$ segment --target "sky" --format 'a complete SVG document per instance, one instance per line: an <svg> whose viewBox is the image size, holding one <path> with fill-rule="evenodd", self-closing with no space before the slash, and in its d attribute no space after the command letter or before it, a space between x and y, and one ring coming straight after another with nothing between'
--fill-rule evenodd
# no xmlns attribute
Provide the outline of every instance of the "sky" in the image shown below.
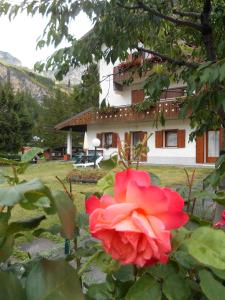
<svg viewBox="0 0 225 300"><path fill-rule="evenodd" d="M0 18L0 51L4 51L8 52L20 60L23 66L30 68L32 68L37 61L44 60L54 52L54 47L52 46L37 50L36 47L37 40L42 34L46 24L47 24L47 19L43 19L40 15L35 15L34 17L28 16L24 13L18 15L15 19L10 22L8 17L2 16ZM82 12L70 25L70 32L77 38L79 38L91 29L91 23L87 16ZM65 42L62 46L66 46Z"/></svg>

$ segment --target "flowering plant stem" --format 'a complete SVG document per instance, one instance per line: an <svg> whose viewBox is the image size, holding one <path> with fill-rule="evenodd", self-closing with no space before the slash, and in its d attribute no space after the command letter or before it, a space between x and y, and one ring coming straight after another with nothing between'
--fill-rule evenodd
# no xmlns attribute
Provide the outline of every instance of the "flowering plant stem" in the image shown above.
<svg viewBox="0 0 225 300"><path fill-rule="evenodd" d="M98 256L100 253L100 251L98 251L92 255L89 259L82 267L78 272L78 276L82 276L82 275L85 271L92 263Z"/></svg>

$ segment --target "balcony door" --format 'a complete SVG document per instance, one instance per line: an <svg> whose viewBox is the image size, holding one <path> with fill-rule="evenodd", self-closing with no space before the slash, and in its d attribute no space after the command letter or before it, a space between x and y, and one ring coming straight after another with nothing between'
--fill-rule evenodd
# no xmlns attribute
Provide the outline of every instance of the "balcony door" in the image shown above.
<svg viewBox="0 0 225 300"><path fill-rule="evenodd" d="M206 162L209 163L216 163L214 162L218 159L220 150L220 133L219 131L215 131L211 130L207 132L206 137Z"/></svg>
<svg viewBox="0 0 225 300"><path fill-rule="evenodd" d="M199 163L215 163L219 156L220 148L220 144L222 133L222 131L209 130L209 131L204 134L203 136L197 137L196 142L196 162Z"/></svg>

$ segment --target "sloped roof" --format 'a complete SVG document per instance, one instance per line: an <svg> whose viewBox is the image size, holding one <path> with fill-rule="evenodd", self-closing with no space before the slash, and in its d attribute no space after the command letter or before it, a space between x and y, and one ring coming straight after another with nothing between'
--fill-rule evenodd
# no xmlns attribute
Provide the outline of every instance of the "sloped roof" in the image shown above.
<svg viewBox="0 0 225 300"><path fill-rule="evenodd" d="M94 109L95 108L91 107L61 122L56 125L55 124L55 129L58 130L66 130L70 128L71 127L77 127L78 131L83 131L82 128L92 121L92 120Z"/></svg>

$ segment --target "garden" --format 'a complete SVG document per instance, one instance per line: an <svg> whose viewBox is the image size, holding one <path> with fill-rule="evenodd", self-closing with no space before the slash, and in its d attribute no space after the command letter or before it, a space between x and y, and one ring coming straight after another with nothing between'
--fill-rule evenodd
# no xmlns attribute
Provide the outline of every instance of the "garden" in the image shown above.
<svg viewBox="0 0 225 300"><path fill-rule="evenodd" d="M216 201L223 204L223 196L209 188L207 182L212 176L212 168L192 168L153 166L142 166L137 170L135 166L127 168L117 160L113 159L103 163L100 170L88 169L73 169L72 164L59 161L49 162L41 161L37 164L30 164L35 152L23 154L21 162L1 158L1 188L0 192L1 214L1 276L2 288L0 294L0 299L53 299L56 295L63 299L139 299L201 299L223 299L224 293L223 281L225 277L224 254L225 233L219 229L224 225L225 220L221 217L221 221L213 224ZM37 245L43 239L55 242L43 251L29 253L29 248L23 246L36 241ZM68 182L74 177L79 178L95 178L98 184L72 182L72 191ZM34 295L32 285L38 286L38 293ZM211 289L214 284L217 288Z"/></svg>
<svg viewBox="0 0 225 300"><path fill-rule="evenodd" d="M168 0L88 0L16 1L0 0L0 16L8 16L11 21L21 14L46 18L46 27L37 42L37 48L53 45L56 50L47 60L35 63L35 70L40 72L53 71L56 80L62 80L70 70L82 66L87 66L78 85L71 88L69 80L65 92L61 91L61 86L42 102L42 107L30 98L30 94L15 92L10 83L10 71L6 75L6 85L0 87L1 105L0 150L8 155L0 160L0 300L204 300L225 300L225 87L225 0L204 0L200 1ZM99 93L103 104L108 104L103 109L104 121L108 126L110 118L108 103L111 89L120 98L122 91L127 92L130 84L143 90L144 100L135 106L136 113L147 113L150 108L155 107L151 122L155 128L165 128L167 117L174 121L175 110L180 122L188 121L188 138L178 145L178 141L166 146L184 149L188 141L201 143L201 163L216 163L212 168L189 168L142 165L140 157L148 152L143 148L145 136L132 154L137 158L134 165L125 148L117 144L119 155L102 162L100 171L89 168L85 170L73 169L70 163L41 161L37 164L30 163L41 149L33 150L22 155L20 160L10 154L20 151L23 145L33 142L38 147L44 146L52 148L65 142L65 131L62 135L56 134L55 124L93 106L99 108ZM93 28L79 40L70 27L72 21L84 13L90 20ZM164 111L159 108L160 96L175 86L182 87L184 96L172 98L176 105ZM209 154L206 150L210 143L208 131L218 131L216 151ZM98 71L102 61L114 68L119 61L118 72L103 73L102 79ZM81 124L68 124L83 132L94 121L88 114L87 120L80 119ZM123 63L131 52L135 60L125 69ZM126 72L130 75L119 81L112 80ZM131 110L130 123L139 128ZM157 148L165 148L162 134ZM74 134L78 145L80 136ZM111 103L118 103L115 96ZM69 135L67 144L72 144ZM68 90L73 90L70 96Z"/></svg>

